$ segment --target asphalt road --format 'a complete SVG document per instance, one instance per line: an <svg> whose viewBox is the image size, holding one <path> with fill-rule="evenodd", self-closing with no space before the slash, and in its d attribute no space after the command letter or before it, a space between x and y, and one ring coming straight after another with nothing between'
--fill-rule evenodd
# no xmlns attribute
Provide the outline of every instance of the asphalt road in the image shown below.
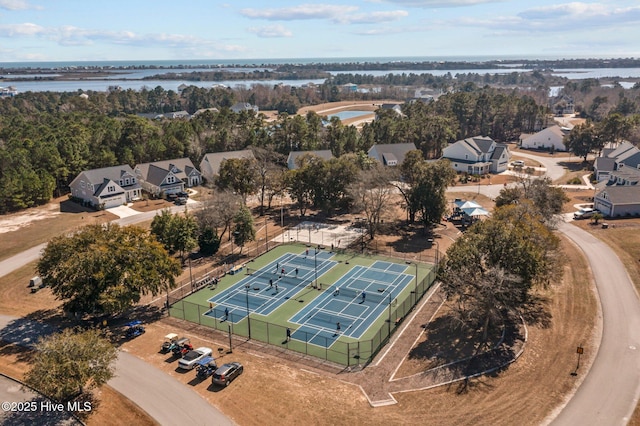
<svg viewBox="0 0 640 426"><path fill-rule="evenodd" d="M120 351L116 365L116 376L107 383L139 406L162 425L173 425L182 424L225 426L235 424L188 386L179 382L170 376L130 354ZM36 341L38 336L49 334L56 331L43 324L23 318L16 318L0 314L0 340L24 346L30 346ZM18 395L15 391L15 386L7 385L3 391L4 383L0 380L0 397L7 397L2 401L13 401L18 398L31 399L33 395L26 393ZM40 416L49 416L43 410ZM48 417L37 417L36 420L43 420ZM37 421L30 424L44 424Z"/></svg>
<svg viewBox="0 0 640 426"><path fill-rule="evenodd" d="M592 425L625 425L629 420L638 402L640 395L640 302L636 291L622 263L613 251L608 246L585 231L567 223L561 223L558 228L582 249L592 269L602 309L602 338L595 360L584 380L573 396L551 424L555 426ZM586 351L598 349L585 347Z"/></svg>

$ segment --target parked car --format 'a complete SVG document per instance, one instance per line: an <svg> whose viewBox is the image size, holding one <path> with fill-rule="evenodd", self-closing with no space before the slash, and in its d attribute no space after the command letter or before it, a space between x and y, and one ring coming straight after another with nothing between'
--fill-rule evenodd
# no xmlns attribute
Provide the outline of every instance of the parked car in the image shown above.
<svg viewBox="0 0 640 426"><path fill-rule="evenodd" d="M184 191L181 191L176 194L179 197L188 198L189 196L188 192Z"/></svg>
<svg viewBox="0 0 640 426"><path fill-rule="evenodd" d="M203 358L212 354L212 349L205 347L201 347L194 350L192 350L183 355L178 364L178 367L185 370L190 370L194 368L199 360L203 359Z"/></svg>
<svg viewBox="0 0 640 426"><path fill-rule="evenodd" d="M515 167L523 167L525 164L523 160L516 160L511 162L511 165Z"/></svg>
<svg viewBox="0 0 640 426"><path fill-rule="evenodd" d="M175 200L175 204L178 205L183 205L187 204L187 198L183 197L179 197Z"/></svg>
<svg viewBox="0 0 640 426"><path fill-rule="evenodd" d="M574 218L575 220L586 219L592 217L595 213L599 213L599 211L595 209L591 208L581 208L580 210L574 213Z"/></svg>
<svg viewBox="0 0 640 426"><path fill-rule="evenodd" d="M231 362L233 363L228 363L221 366L213 373L212 379L212 383L216 385L223 386L228 386L230 382L236 378L243 373L243 367L240 363L236 362Z"/></svg>

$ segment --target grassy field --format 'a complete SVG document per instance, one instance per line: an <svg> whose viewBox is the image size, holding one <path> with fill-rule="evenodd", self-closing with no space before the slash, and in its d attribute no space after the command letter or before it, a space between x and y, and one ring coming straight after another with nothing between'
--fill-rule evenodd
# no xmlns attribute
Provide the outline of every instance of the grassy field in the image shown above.
<svg viewBox="0 0 640 426"><path fill-rule="evenodd" d="M403 273L409 275L418 275L417 281L412 278L393 300L389 309L385 309L358 339L342 335L332 345L317 345L295 338L285 343L288 349L330 360L337 363L347 365L354 362L349 355L356 350L361 362L370 359L393 330L416 302L416 288L418 297L425 293L433 280L432 265L414 263L409 265L399 260L381 256L363 255L343 252L333 254L331 260L337 262L329 271L318 277L319 290L311 287L302 288L295 296L283 301L279 307L266 315L252 314L251 321L245 318L233 324L233 333L240 336L248 336L250 324L252 338L271 344L281 345L288 326L292 329L294 334L299 325L289 322L294 315L312 303L314 299L328 291L330 287L356 266L368 267L377 261L381 260L402 265L407 268ZM209 299L234 286L247 277L244 269L242 273L224 276L216 288L206 287L182 300L173 304L170 310L171 316L220 330L227 331L230 324L221 320L223 316L222 309L210 304ZM284 255L290 253L302 254L308 248L301 244L287 244L275 248L251 262L247 265L254 270L260 269ZM215 315L205 315L212 308L219 310ZM388 305L385 301L380 303Z"/></svg>

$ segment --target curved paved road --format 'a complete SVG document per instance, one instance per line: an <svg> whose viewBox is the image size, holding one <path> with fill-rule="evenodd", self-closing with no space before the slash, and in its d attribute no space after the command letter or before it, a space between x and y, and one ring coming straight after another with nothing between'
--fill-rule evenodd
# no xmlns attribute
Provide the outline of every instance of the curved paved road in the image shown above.
<svg viewBox="0 0 640 426"><path fill-rule="evenodd" d="M602 307L603 323L602 340L596 357L590 370L572 398L553 421L552 425L625 425L629 420L636 406L640 393L640 302L632 282L619 258L608 246L585 231L567 223L561 223L558 228L583 250L592 270Z"/></svg>
<svg viewBox="0 0 640 426"><path fill-rule="evenodd" d="M175 425L180 424L225 426L235 424L188 386L179 382L170 376L158 369L130 354L120 351L116 365L116 376L107 383L140 407L158 422L163 425ZM23 318L16 318L0 314L0 340L24 346L30 346L36 341L38 336L49 334L56 331L46 325Z"/></svg>

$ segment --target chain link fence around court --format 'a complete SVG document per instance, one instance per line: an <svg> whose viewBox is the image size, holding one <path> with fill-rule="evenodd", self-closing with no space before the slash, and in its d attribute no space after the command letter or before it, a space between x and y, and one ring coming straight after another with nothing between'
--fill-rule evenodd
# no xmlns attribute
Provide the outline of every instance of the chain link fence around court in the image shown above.
<svg viewBox="0 0 640 426"><path fill-rule="evenodd" d="M249 315L236 316L230 311L228 319L223 308L217 308L186 301L172 294L168 295L169 311L171 316L215 329L227 333L256 340L349 367L368 364L388 341L395 331L413 308L429 289L437 276L433 268L423 278L414 284L412 290L393 300L388 306L386 318L377 322L380 328L372 338L355 341L349 341L340 338L336 340L309 334L301 330L294 330L292 339L287 340L287 326L263 321ZM328 288L332 284L320 283L321 288ZM308 343L313 338L314 344ZM355 257L362 254L353 253Z"/></svg>

